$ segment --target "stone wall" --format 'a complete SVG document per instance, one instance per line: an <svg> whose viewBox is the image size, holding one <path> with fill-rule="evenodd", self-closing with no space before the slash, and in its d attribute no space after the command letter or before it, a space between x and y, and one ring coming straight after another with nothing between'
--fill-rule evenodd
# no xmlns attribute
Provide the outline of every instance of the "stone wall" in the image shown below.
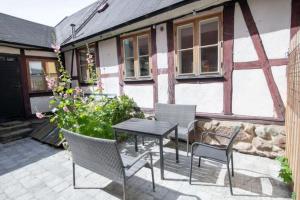
<svg viewBox="0 0 300 200"><path fill-rule="evenodd" d="M212 132L226 135L231 133L231 129L235 126L240 126L241 129L236 139L233 147L236 150L243 153L252 154L272 158L283 155L285 150L286 135L285 134L284 126L272 125L265 125L255 124L244 122L217 121L216 120L208 121L202 121L200 120L197 125L197 133L206 132ZM217 145L224 145L228 143L228 139L223 137L206 135L203 139L205 143Z"/></svg>

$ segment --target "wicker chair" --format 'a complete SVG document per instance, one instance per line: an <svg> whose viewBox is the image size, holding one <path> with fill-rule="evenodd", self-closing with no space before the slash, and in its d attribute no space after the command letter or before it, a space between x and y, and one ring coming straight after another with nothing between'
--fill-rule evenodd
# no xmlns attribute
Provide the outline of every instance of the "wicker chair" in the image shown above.
<svg viewBox="0 0 300 200"><path fill-rule="evenodd" d="M191 133L195 134L195 124L198 120L195 120L196 109L196 105L185 105L171 104L167 104L157 103L155 106L155 116L149 118L151 118L160 121L165 121L174 123L178 123L178 139L182 140L187 142L187 156L189 152L189 134ZM175 135L173 132L170 136L174 139Z"/></svg>
<svg viewBox="0 0 300 200"><path fill-rule="evenodd" d="M151 169L152 177L152 183L153 191L155 191L155 187L153 169L152 156L150 152L146 152L142 154L136 158L128 156L122 155L119 153L116 141L114 140L99 139L81 135L64 129L61 129L69 145L72 154L73 176L73 185L74 189L81 189L78 187L76 187L75 180L75 164L108 178L123 185L123 199L126 200L126 188L127 180L137 173L141 168L146 167ZM150 163L149 163L143 159L146 155L150 155Z"/></svg>
<svg viewBox="0 0 300 200"><path fill-rule="evenodd" d="M201 158L204 158L222 163L227 165L228 174L231 194L233 194L232 188L231 175L229 165L229 164L231 160L232 176L234 176L233 155L232 147L235 139L240 131L240 127L236 126L233 130L231 135L229 136L228 136L220 134L210 133L205 133L203 134L218 135L216 136L227 138L229 141L227 145L220 146L212 145L207 144L199 142L196 142L192 144L192 148L190 164L190 173L189 182L191 185L192 172L193 156L198 156L199 158L199 162L198 167L200 167L201 162Z"/></svg>

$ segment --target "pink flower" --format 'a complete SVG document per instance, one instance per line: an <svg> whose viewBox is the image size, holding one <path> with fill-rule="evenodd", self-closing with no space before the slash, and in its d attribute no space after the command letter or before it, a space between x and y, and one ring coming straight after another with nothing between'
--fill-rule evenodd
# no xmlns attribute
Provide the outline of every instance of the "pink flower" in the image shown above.
<svg viewBox="0 0 300 200"><path fill-rule="evenodd" d="M77 86L76 88L75 86L75 91L77 95L81 93L82 91L82 89L81 88Z"/></svg>
<svg viewBox="0 0 300 200"><path fill-rule="evenodd" d="M63 109L65 112L69 112L69 109L65 106L64 105Z"/></svg>
<svg viewBox="0 0 300 200"><path fill-rule="evenodd" d="M58 44L51 44L51 46L54 50L55 53L59 53L60 51L60 45Z"/></svg>
<svg viewBox="0 0 300 200"><path fill-rule="evenodd" d="M55 79L47 76L46 78L48 89L52 90L55 86Z"/></svg>
<svg viewBox="0 0 300 200"><path fill-rule="evenodd" d="M39 112L37 112L36 115L37 118L41 119L45 117L45 115Z"/></svg>
<svg viewBox="0 0 300 200"><path fill-rule="evenodd" d="M68 94L64 94L63 97L64 99L68 98Z"/></svg>

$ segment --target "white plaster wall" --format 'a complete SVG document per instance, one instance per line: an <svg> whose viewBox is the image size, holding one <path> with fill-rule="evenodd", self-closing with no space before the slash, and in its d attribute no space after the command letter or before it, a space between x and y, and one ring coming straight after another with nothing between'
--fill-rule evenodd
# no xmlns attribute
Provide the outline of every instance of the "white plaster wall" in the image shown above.
<svg viewBox="0 0 300 200"><path fill-rule="evenodd" d="M168 68L168 53L167 38L166 25L165 23L156 26L156 37L157 55L157 67L160 68Z"/></svg>
<svg viewBox="0 0 300 200"><path fill-rule="evenodd" d="M182 104L197 105L197 112L218 113L222 113L223 111L223 83L209 83L205 84L176 84L175 87L175 100L176 104Z"/></svg>
<svg viewBox="0 0 300 200"><path fill-rule="evenodd" d="M249 32L245 23L241 9L238 3L235 4L234 25L234 47L233 54L234 62L245 62L249 61L258 60L258 57L255 49L252 42Z"/></svg>
<svg viewBox="0 0 300 200"><path fill-rule="evenodd" d="M286 72L287 67L285 65L283 66L278 66L272 67L272 73L276 84L280 93L282 99L285 105L286 105L287 99L287 79Z"/></svg>
<svg viewBox="0 0 300 200"><path fill-rule="evenodd" d="M117 77L110 77L106 78L102 78L101 81L102 79L103 89L103 93L106 94L119 95L119 78Z"/></svg>
<svg viewBox="0 0 300 200"><path fill-rule="evenodd" d="M19 56L20 52L20 49L9 47L4 46L0 46L0 53L11 54L18 54Z"/></svg>
<svg viewBox="0 0 300 200"><path fill-rule="evenodd" d="M291 0L271 0L273 1L267 0L264 1L260 0L248 0L249 6L255 21L268 57L270 59L282 58L287 57L288 48L289 48L290 35L291 13Z"/></svg>
<svg viewBox="0 0 300 200"><path fill-rule="evenodd" d="M31 50L25 50L25 55L28 56L34 56L49 57L54 57L55 59L56 55L54 52L49 51L45 51Z"/></svg>
<svg viewBox="0 0 300 200"><path fill-rule="evenodd" d="M72 50L64 52L65 60L65 65L67 66L65 66L68 72L71 73L72 61L72 51L74 50ZM73 74L70 75L72 76L77 76L77 70L76 55L74 51L73 64Z"/></svg>
<svg viewBox="0 0 300 200"><path fill-rule="evenodd" d="M168 75L166 74L162 74L164 75L158 75L157 81L158 83L158 102L161 103L168 103Z"/></svg>
<svg viewBox="0 0 300 200"><path fill-rule="evenodd" d="M44 96L42 97L32 97L30 98L31 110L32 114L35 114L37 112L48 112L50 111L49 104L50 96Z"/></svg>
<svg viewBox="0 0 300 200"><path fill-rule="evenodd" d="M100 60L101 74L114 74L119 73L118 65L117 46L116 42L116 38L106 40L98 42L99 48L99 56ZM119 78L117 77L109 77L107 78L102 78L102 81L104 89L104 93L113 94L119 95Z"/></svg>
<svg viewBox="0 0 300 200"><path fill-rule="evenodd" d="M274 110L273 101L269 90L267 84L263 71L260 69L253 69L249 70L235 70L233 73L233 85L232 108L233 114L240 115L258 116L265 117L274 117Z"/></svg>
<svg viewBox="0 0 300 200"><path fill-rule="evenodd" d="M134 99L138 106L142 108L153 108L153 85L125 85L124 88L124 93L130 97Z"/></svg>

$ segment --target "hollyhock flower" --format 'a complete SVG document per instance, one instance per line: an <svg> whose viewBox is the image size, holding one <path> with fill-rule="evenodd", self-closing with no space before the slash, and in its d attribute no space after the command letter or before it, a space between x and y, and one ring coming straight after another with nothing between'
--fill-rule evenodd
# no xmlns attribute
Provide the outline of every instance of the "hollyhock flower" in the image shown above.
<svg viewBox="0 0 300 200"><path fill-rule="evenodd" d="M46 78L48 89L52 90L55 86L55 79L50 77L46 77Z"/></svg>
<svg viewBox="0 0 300 200"><path fill-rule="evenodd" d="M102 90L103 89L101 80L98 80L97 83L97 88L98 90Z"/></svg>
<svg viewBox="0 0 300 200"><path fill-rule="evenodd" d="M64 94L63 97L64 99L68 98L68 94Z"/></svg>
<svg viewBox="0 0 300 200"><path fill-rule="evenodd" d="M76 88L75 86L75 91L77 95L81 93L82 91L82 89L81 88L77 86Z"/></svg>
<svg viewBox="0 0 300 200"><path fill-rule="evenodd" d="M59 53L60 51L60 45L58 44L51 44L51 46L54 50L55 53Z"/></svg>
<svg viewBox="0 0 300 200"><path fill-rule="evenodd" d="M63 109L65 112L69 112L69 109L65 106L64 105Z"/></svg>
<svg viewBox="0 0 300 200"><path fill-rule="evenodd" d="M37 118L41 119L45 117L45 115L39 112L37 112L36 115Z"/></svg>

